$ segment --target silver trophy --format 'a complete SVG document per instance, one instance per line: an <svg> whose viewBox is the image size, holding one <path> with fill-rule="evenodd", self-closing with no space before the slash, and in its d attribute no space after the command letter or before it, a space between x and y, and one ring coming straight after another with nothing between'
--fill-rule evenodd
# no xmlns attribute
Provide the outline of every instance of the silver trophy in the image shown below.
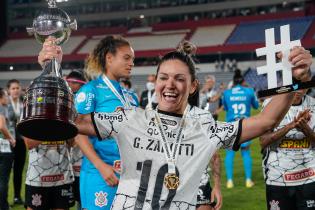
<svg viewBox="0 0 315 210"><path fill-rule="evenodd" d="M39 77L35 78L26 93L23 103L23 112L21 118L21 120L17 126L18 131L24 136L37 140L48 141L64 140L72 138L77 135L77 129L74 123L75 116L76 114L73 101L73 95L65 80L62 78L62 74L60 66L56 59L54 59L46 62L42 73ZM56 39L55 44L60 45L67 41L71 33L71 30L77 30L77 24L75 20L72 22L66 12L56 7L56 0L48 0L48 8L42 10L39 14L33 21L33 27L27 28L27 32L34 35L37 41L42 45L47 37L53 37Z"/></svg>

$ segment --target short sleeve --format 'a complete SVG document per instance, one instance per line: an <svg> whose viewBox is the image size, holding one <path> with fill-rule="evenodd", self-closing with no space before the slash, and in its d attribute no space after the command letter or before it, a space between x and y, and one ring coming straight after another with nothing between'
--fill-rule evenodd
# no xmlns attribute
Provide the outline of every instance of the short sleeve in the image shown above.
<svg viewBox="0 0 315 210"><path fill-rule="evenodd" d="M217 144L217 148L229 149L238 150L239 148L239 140L241 135L242 125L242 120L238 121L230 122L225 122L215 121L214 124L208 126L207 133L211 141L215 141Z"/></svg>
<svg viewBox="0 0 315 210"><path fill-rule="evenodd" d="M93 116L91 116L94 127L98 138L100 140L107 138L110 136L113 136L118 135L119 131L120 131L123 124L128 121L128 119L127 115L132 113L129 113L135 110L133 109L129 110L119 109L120 110L111 113L107 113L103 112L98 113L96 112L90 114Z"/></svg>
<svg viewBox="0 0 315 210"><path fill-rule="evenodd" d="M76 95L75 100L75 107L78 113L81 114L87 114L92 112L95 110L95 106L96 96L94 89L90 83L86 84L87 85L82 86Z"/></svg>

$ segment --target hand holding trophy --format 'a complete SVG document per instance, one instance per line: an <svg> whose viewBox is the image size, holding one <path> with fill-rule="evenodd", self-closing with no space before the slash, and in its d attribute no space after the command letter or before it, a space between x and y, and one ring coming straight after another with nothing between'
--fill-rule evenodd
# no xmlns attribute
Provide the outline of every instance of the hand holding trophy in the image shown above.
<svg viewBox="0 0 315 210"><path fill-rule="evenodd" d="M46 62L43 66L43 72L39 77L35 78L26 93L23 103L23 112L21 116L21 120L17 126L18 131L24 136L33 139L47 141L65 140L74 137L77 133L77 129L74 123L76 113L75 111L72 92L66 82L62 77L62 74L60 64L57 59L54 58ZM27 28L28 34L33 34L38 42L43 44L48 37L53 37L54 43L52 44L60 45L67 41L71 33L71 30L76 30L77 24L75 20L72 23L66 12L56 7L56 0L48 0L48 8L41 11L39 15L33 20L33 28Z"/></svg>

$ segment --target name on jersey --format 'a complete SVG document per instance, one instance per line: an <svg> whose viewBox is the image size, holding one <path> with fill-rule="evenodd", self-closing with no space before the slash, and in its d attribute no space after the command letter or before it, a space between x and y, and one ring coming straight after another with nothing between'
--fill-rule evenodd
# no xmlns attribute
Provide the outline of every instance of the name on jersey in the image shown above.
<svg viewBox="0 0 315 210"><path fill-rule="evenodd" d="M245 96L230 96L230 100L233 101L246 101L247 99L247 97Z"/></svg>
<svg viewBox="0 0 315 210"><path fill-rule="evenodd" d="M154 151L164 153L164 149L160 140L150 139L144 140L144 141L139 137L135 137L134 140L133 147L137 149L147 150L150 151ZM179 149L179 155L193 156L194 152L194 144L180 144ZM173 148L174 144L172 143L170 143L171 150Z"/></svg>
<svg viewBox="0 0 315 210"><path fill-rule="evenodd" d="M64 180L64 174L57 174L55 175L42 176L41 178L41 182L55 182Z"/></svg>
<svg viewBox="0 0 315 210"><path fill-rule="evenodd" d="M315 176L315 171L313 169L309 168L307 169L306 169L299 171L291 173L285 173L284 176L285 181L290 182L298 181L303 180L309 178L313 176Z"/></svg>
<svg viewBox="0 0 315 210"><path fill-rule="evenodd" d="M292 139L285 139L280 143L279 147L281 148L298 149L309 148L311 144L309 140L306 138L300 140Z"/></svg>

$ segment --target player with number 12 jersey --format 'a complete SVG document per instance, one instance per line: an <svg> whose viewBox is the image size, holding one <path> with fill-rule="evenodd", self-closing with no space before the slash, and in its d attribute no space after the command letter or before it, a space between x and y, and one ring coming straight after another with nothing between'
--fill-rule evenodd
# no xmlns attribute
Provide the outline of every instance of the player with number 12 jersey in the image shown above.
<svg viewBox="0 0 315 210"><path fill-rule="evenodd" d="M235 72L233 80L234 86L230 89L224 91L222 98L222 103L226 112L226 121L231 122L239 119L246 118L250 117L251 106L256 109L259 107L259 103L253 89L244 86L245 81L239 70ZM255 184L252 181L252 160L249 149L250 141L241 144L241 153L244 163L245 177L246 180L245 185L249 188ZM231 150L226 150L225 164L227 179L227 188L231 188L234 186L233 179L233 164L235 152Z"/></svg>

